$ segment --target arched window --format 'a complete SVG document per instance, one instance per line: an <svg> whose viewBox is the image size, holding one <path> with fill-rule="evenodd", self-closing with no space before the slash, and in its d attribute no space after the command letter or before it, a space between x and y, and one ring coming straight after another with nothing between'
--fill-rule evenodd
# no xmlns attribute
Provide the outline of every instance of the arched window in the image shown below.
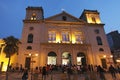
<svg viewBox="0 0 120 80"><path fill-rule="evenodd" d="M56 53L52 51L48 53L48 59L47 64L56 65L57 61L56 62L57 58L56 60L57 56Z"/></svg>
<svg viewBox="0 0 120 80"><path fill-rule="evenodd" d="M28 37L27 43L28 42L29 43L33 43L33 34L29 34Z"/></svg>
<svg viewBox="0 0 120 80"><path fill-rule="evenodd" d="M62 64L65 65L72 65L72 55L68 52L63 52L62 55Z"/></svg>
<svg viewBox="0 0 120 80"><path fill-rule="evenodd" d="M55 52L52 51L48 53L48 56L55 56L56 57L57 56Z"/></svg>
<svg viewBox="0 0 120 80"><path fill-rule="evenodd" d="M78 53L77 54L77 65L86 65L86 58L85 53L81 52L80 52Z"/></svg>
<svg viewBox="0 0 120 80"><path fill-rule="evenodd" d="M97 36L96 38L98 46L99 45L103 45L102 42L101 37Z"/></svg>

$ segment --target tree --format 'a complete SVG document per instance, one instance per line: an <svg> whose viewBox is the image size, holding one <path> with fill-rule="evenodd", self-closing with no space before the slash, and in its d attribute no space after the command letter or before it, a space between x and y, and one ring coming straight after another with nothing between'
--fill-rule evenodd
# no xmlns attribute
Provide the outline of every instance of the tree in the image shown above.
<svg viewBox="0 0 120 80"><path fill-rule="evenodd" d="M15 54L16 52L18 55L18 51L19 47L17 46L22 42L18 41L20 40L12 36L8 36L10 37L4 38L3 39L5 43L5 46L3 50L3 51L6 55L7 58L9 58L7 68L6 75L7 77L7 72L10 64L11 56ZM7 78L6 76L6 80L9 80Z"/></svg>

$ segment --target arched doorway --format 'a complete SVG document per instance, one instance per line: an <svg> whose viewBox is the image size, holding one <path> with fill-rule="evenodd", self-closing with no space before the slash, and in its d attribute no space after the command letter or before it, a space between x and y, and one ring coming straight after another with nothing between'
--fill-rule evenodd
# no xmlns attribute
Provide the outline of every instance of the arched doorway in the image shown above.
<svg viewBox="0 0 120 80"><path fill-rule="evenodd" d="M48 59L47 64L56 65L56 58L57 56L55 52L49 52L48 55Z"/></svg>
<svg viewBox="0 0 120 80"><path fill-rule="evenodd" d="M71 65L72 63L72 57L70 53L68 52L64 52L62 55L62 65Z"/></svg>
<svg viewBox="0 0 120 80"><path fill-rule="evenodd" d="M77 65L86 65L86 57L84 53L83 52L79 52L78 54L77 52Z"/></svg>

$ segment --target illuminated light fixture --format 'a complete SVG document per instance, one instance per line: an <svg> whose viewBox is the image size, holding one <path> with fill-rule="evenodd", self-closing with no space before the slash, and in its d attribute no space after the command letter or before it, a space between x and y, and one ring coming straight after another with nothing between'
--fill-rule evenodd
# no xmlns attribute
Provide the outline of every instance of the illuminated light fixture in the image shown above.
<svg viewBox="0 0 120 80"><path fill-rule="evenodd" d="M120 62L120 60L116 60L116 62Z"/></svg>
<svg viewBox="0 0 120 80"><path fill-rule="evenodd" d="M110 55L111 59L113 56L114 55Z"/></svg>
<svg viewBox="0 0 120 80"><path fill-rule="evenodd" d="M74 44L77 42L72 42Z"/></svg>
<svg viewBox="0 0 120 80"><path fill-rule="evenodd" d="M29 54L30 57L32 54Z"/></svg>
<svg viewBox="0 0 120 80"><path fill-rule="evenodd" d="M82 40L80 43L83 44Z"/></svg>
<svg viewBox="0 0 120 80"><path fill-rule="evenodd" d="M36 16L36 14L34 13L31 15Z"/></svg>
<svg viewBox="0 0 120 80"><path fill-rule="evenodd" d="M102 56L105 58L106 58L106 55Z"/></svg>
<svg viewBox="0 0 120 80"><path fill-rule="evenodd" d="M31 17L31 20L33 20L33 17Z"/></svg>
<svg viewBox="0 0 120 80"><path fill-rule="evenodd" d="M38 54L35 54L35 56L38 56Z"/></svg>

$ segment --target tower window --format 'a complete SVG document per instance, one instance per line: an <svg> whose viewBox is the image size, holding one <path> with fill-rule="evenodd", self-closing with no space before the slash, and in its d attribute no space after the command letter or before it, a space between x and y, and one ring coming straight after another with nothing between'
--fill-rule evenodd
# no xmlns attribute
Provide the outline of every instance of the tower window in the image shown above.
<svg viewBox="0 0 120 80"><path fill-rule="evenodd" d="M97 34L99 34L99 29L95 29L94 32Z"/></svg>
<svg viewBox="0 0 120 80"><path fill-rule="evenodd" d="M31 46L27 46L28 51L29 50L32 50L32 47Z"/></svg>
<svg viewBox="0 0 120 80"><path fill-rule="evenodd" d="M104 51L104 49L102 48L100 48L99 51Z"/></svg>
<svg viewBox="0 0 120 80"><path fill-rule="evenodd" d="M35 28L31 27L30 26L29 30L33 30Z"/></svg>
<svg viewBox="0 0 120 80"><path fill-rule="evenodd" d="M36 14L34 12L31 17L31 20L36 20Z"/></svg>
<svg viewBox="0 0 120 80"><path fill-rule="evenodd" d="M29 43L33 43L33 34L29 34L28 37L28 41L27 42Z"/></svg>
<svg viewBox="0 0 120 80"><path fill-rule="evenodd" d="M98 45L102 45L102 42L101 37L97 36L96 38L97 42Z"/></svg>
<svg viewBox="0 0 120 80"><path fill-rule="evenodd" d="M67 19L67 17L66 16L62 16L62 20L66 21Z"/></svg>
<svg viewBox="0 0 120 80"><path fill-rule="evenodd" d="M92 17L92 22L95 23L96 23L96 21L95 17Z"/></svg>

